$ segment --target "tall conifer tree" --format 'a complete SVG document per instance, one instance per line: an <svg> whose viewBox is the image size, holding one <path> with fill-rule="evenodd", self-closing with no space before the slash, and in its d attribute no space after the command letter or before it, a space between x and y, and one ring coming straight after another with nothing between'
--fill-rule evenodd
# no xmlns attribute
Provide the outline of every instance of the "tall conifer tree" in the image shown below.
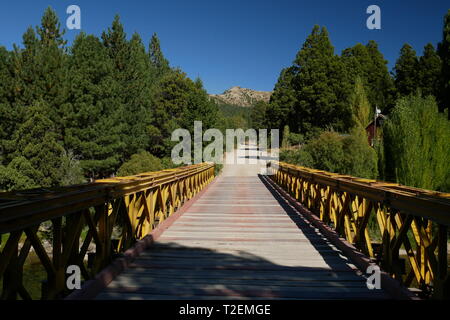
<svg viewBox="0 0 450 320"><path fill-rule="evenodd" d="M295 119L297 123L297 128L290 128L294 132L306 132L314 128L321 128L332 127L337 130L347 130L351 122L351 112L348 101L351 88L349 77L341 60L334 53L334 48L329 39L328 32L325 27L320 28L317 24L310 35L305 42L302 48L298 53L294 62L294 67L298 70L293 80L293 86L296 93L295 114Z"/></svg>
<svg viewBox="0 0 450 320"><path fill-rule="evenodd" d="M356 79L360 77L363 83L369 101L372 106L376 106L382 110L388 111L392 105L394 96L394 84L387 67L387 62L379 50L376 41L369 41L368 45L358 44L353 47L346 49L342 52L342 59L345 63L351 79Z"/></svg>
<svg viewBox="0 0 450 320"><path fill-rule="evenodd" d="M438 46L438 52L440 56L442 63L441 81L439 99L439 106L440 112L448 108L449 110L448 116L450 121L450 8L444 18L444 24L443 29L442 40Z"/></svg>
<svg viewBox="0 0 450 320"><path fill-rule="evenodd" d="M168 61L164 56L161 49L160 45L160 41L156 33L154 33L150 41L149 50L149 56L151 64L154 69L156 73L156 75L155 75L157 79L161 78L162 76L170 70L169 62Z"/></svg>
<svg viewBox="0 0 450 320"><path fill-rule="evenodd" d="M270 128L275 128L282 129L286 124L297 130L298 126L292 122L297 121L293 117L295 108L296 98L296 94L293 86L292 81L296 73L296 69L292 66L288 68L284 68L281 72L270 99L269 105L267 106L266 115L267 123Z"/></svg>
<svg viewBox="0 0 450 320"><path fill-rule="evenodd" d="M71 54L69 72L71 86L70 95L70 102L65 111L65 147L80 158L82 167L87 175L93 178L105 177L115 172L120 165L120 152L124 147L120 139L120 125L116 113L120 105L117 101L117 96L120 91L120 87L114 77L114 65L106 49L98 38L81 33L74 41Z"/></svg>
<svg viewBox="0 0 450 320"><path fill-rule="evenodd" d="M418 87L419 81L419 62L415 51L409 44L405 44L401 49L400 56L397 61L394 69L395 71L395 83L397 91L399 95L404 96L415 93Z"/></svg>
<svg viewBox="0 0 450 320"><path fill-rule="evenodd" d="M425 46L423 55L419 59L419 85L423 96L433 95L437 98L439 94L439 90L441 73L442 65L441 60L439 56L436 52L432 44L430 43Z"/></svg>
<svg viewBox="0 0 450 320"><path fill-rule="evenodd" d="M102 34L103 42L115 64L115 78L120 87L118 99L120 106L117 111L118 118L122 121L121 128L121 140L124 146L122 154L122 161L129 158L140 150L145 150L150 146L149 128L151 120L150 98L151 76L149 61L140 37L135 33L131 40L127 41L123 26L120 21L119 16L116 16L113 22L112 27Z"/></svg>

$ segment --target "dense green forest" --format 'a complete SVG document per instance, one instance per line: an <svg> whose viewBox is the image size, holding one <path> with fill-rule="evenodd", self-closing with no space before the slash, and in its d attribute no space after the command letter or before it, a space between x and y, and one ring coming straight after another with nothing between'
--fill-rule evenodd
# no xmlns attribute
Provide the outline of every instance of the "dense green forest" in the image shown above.
<svg viewBox="0 0 450 320"><path fill-rule="evenodd" d="M403 46L392 73L388 71L387 62L379 50L376 42L370 41L365 45L359 43L337 55L332 45L326 27L315 26L296 56L293 65L282 70L269 103L256 105L253 111L253 126L262 128L269 127L283 130L281 160L297 164L344 174L394 181L411 186L450 192L450 125L448 111L450 104L450 9L444 19L443 37L436 50L432 44L426 45L420 58L408 43ZM386 117L383 126L378 129L373 148L369 145L366 128L375 117L375 108L379 108Z"/></svg>
<svg viewBox="0 0 450 320"><path fill-rule="evenodd" d="M282 147L281 160L320 169L363 177L394 181L413 186L450 192L450 129L448 110L450 103L450 9L444 19L443 37L437 48L427 43L420 57L408 43L403 46L392 74L375 41L356 45L336 54L326 28L315 26L290 66L282 70L269 103L259 102L249 108L219 104L209 97L200 79L192 80L180 69L172 67L161 51L160 42L156 34L151 37L148 49L137 32L127 37L118 15L100 37L80 33L68 47L56 13L50 8L45 11L40 25L25 31L21 44L10 51L0 46L0 190L12 190L75 184L99 178L174 167L169 157L174 143L170 140L172 131L177 128L193 129L194 120L202 121L204 129L217 128L223 131L228 128L278 128L282 133ZM366 127L374 118L375 107L387 117L372 146L368 142Z"/></svg>
<svg viewBox="0 0 450 320"><path fill-rule="evenodd" d="M50 8L44 12L40 26L26 30L23 36L23 46L15 46L11 52L0 46L0 190L8 190L67 185L118 174L129 174L172 167L169 156L173 144L170 140L172 131L179 127L193 130L193 119L203 121L204 127L220 127L228 117L211 101L200 79L192 81L180 69L171 67L161 51L159 38L154 34L147 49L137 32L128 38L118 16L114 20L111 26L99 37L80 33L69 47L64 39L64 32L54 11Z"/></svg>

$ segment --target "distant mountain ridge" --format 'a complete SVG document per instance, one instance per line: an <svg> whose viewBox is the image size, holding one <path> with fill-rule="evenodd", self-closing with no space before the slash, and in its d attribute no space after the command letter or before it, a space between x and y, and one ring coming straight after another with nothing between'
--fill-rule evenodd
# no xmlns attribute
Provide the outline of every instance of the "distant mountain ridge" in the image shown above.
<svg viewBox="0 0 450 320"><path fill-rule="evenodd" d="M235 86L218 95L210 94L210 97L220 103L222 103L246 107L250 107L259 101L269 102L272 92L261 91L257 91L250 89L246 88L242 88L238 86Z"/></svg>

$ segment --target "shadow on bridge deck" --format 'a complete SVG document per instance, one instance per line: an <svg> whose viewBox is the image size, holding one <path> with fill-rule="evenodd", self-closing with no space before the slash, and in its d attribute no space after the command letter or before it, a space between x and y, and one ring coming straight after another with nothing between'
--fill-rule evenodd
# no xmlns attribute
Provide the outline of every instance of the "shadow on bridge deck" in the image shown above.
<svg viewBox="0 0 450 320"><path fill-rule="evenodd" d="M173 243L156 244L156 245L142 255L132 264L128 270L116 278L105 291L98 295L96 299L141 300L157 299L178 300L242 299L258 300L263 299L364 299L388 299L385 293L379 290L371 291L367 289L364 279L356 274L354 270L341 264L331 263L333 269L306 267L292 267L275 264L259 256L246 251L241 251L234 254L228 254L205 248L181 246Z"/></svg>
<svg viewBox="0 0 450 320"><path fill-rule="evenodd" d="M140 256L99 295L96 299L168 299L172 300L193 299L371 299L389 299L384 291L367 289L365 278L350 261L274 190L262 176L236 177L225 176L221 178L199 201L171 226L157 242ZM224 200L216 200L219 188Z"/></svg>

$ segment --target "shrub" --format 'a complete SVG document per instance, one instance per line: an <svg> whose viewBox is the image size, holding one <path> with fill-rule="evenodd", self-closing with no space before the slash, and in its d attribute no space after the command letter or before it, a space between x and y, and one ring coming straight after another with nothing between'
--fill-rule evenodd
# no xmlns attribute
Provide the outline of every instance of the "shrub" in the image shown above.
<svg viewBox="0 0 450 320"><path fill-rule="evenodd" d="M306 151L311 155L313 162L313 167L317 169L333 172L339 173L343 173L344 161L344 151L343 147L344 145L343 136L336 132L328 131L324 132L316 138L312 139L305 147Z"/></svg>
<svg viewBox="0 0 450 320"><path fill-rule="evenodd" d="M160 159L154 156L146 151L141 152L133 155L132 154L131 159L126 162L119 168L118 172L118 176L127 176L134 175L146 172L158 171L163 169L163 165Z"/></svg>
<svg viewBox="0 0 450 320"><path fill-rule="evenodd" d="M37 188L38 186L33 179L23 174L16 168L10 165L6 167L1 165L0 166L0 191L4 191L23 190Z"/></svg>
<svg viewBox="0 0 450 320"><path fill-rule="evenodd" d="M289 163L301 166L309 167L313 167L313 160L310 154L302 148L303 149L293 150L284 150L280 152L280 161Z"/></svg>
<svg viewBox="0 0 450 320"><path fill-rule="evenodd" d="M365 178L377 178L377 156L375 151L368 145L366 133L363 129L353 129L350 135L344 135L331 131L324 132L316 138L312 139L306 146L297 150L286 150L281 152L280 157L281 161L336 173L345 174Z"/></svg>
<svg viewBox="0 0 450 320"><path fill-rule="evenodd" d="M180 166L182 165L175 165L170 157L165 157L161 159L162 170L163 169L168 169L175 168Z"/></svg>
<svg viewBox="0 0 450 320"><path fill-rule="evenodd" d="M378 168L377 153L373 148L369 146L366 131L361 127L357 127L352 130L350 135L345 137L343 140L343 147L344 157L342 173L358 177L373 179L377 178L378 174Z"/></svg>
<svg viewBox="0 0 450 320"><path fill-rule="evenodd" d="M294 146L298 146L304 143L304 137L302 134L296 133L291 132L289 135L288 140L290 145Z"/></svg>

